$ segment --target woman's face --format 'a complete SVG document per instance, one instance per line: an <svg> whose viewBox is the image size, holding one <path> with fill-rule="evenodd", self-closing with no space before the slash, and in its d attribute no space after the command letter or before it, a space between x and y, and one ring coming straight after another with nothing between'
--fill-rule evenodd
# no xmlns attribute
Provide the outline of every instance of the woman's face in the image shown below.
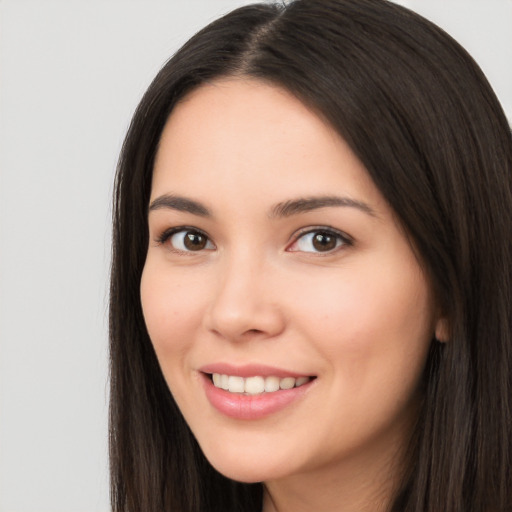
<svg viewBox="0 0 512 512"><path fill-rule="evenodd" d="M356 156L334 130L285 90L252 80L231 79L199 87L175 108L165 127L155 163L149 211L150 241L141 284L141 298L148 331L169 388L207 458L224 475L242 481L268 481L294 475L304 475L365 461L366 465L389 457L405 439L417 402L419 384L428 349L438 321L430 286L392 212Z"/></svg>

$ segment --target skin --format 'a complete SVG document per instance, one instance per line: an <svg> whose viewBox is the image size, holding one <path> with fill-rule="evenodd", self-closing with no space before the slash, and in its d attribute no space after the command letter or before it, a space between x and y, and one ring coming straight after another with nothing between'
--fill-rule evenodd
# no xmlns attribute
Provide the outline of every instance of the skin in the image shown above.
<svg viewBox="0 0 512 512"><path fill-rule="evenodd" d="M393 213L353 152L332 128L287 91L250 79L232 78L199 87L173 110L163 132L155 164L150 203L165 195L179 195L201 203L212 213L210 217L169 207L151 208L148 216L150 240L141 286L141 298L147 327L168 386L210 463L226 476L240 481L265 483L264 511L385 511L400 473L403 450L417 411L419 383L429 346L437 329L441 338L443 321L438 312L429 283ZM205 395L199 368L218 361L238 365L258 363L317 377L302 398L280 411L255 421L229 418L212 407ZM326 206L285 216L271 215L274 205L299 198L334 195L356 201L358 205ZM209 238L203 250L184 251L182 233L161 241L164 231L180 226L195 227ZM302 232L326 226L343 234L333 250L320 252Z"/></svg>

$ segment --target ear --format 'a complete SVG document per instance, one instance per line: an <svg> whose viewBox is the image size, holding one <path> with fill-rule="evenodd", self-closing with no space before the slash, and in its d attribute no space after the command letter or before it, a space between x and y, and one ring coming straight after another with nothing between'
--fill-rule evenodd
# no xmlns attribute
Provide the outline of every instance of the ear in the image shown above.
<svg viewBox="0 0 512 512"><path fill-rule="evenodd" d="M449 341L450 337L450 328L448 320L444 317L440 317L437 321L435 327L435 338L440 342L444 343Z"/></svg>

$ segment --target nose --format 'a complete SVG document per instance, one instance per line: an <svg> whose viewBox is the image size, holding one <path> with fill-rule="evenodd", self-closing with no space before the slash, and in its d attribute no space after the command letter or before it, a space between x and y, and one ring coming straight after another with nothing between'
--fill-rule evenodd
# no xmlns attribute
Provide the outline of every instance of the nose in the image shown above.
<svg viewBox="0 0 512 512"><path fill-rule="evenodd" d="M279 293L274 284L272 277L273 272L268 269L261 260L249 257L243 257L234 262L234 258L224 262L216 275L216 283L204 320L206 329L229 341L240 341L252 339L265 339L277 336L285 329L285 319L279 301Z"/></svg>

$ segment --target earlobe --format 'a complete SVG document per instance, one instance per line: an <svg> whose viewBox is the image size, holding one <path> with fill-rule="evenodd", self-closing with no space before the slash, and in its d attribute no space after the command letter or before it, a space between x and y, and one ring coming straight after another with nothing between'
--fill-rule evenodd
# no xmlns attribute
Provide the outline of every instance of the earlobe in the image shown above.
<svg viewBox="0 0 512 512"><path fill-rule="evenodd" d="M450 332L449 323L447 318L443 317L438 319L435 328L435 339L441 342L445 343L449 341L450 337Z"/></svg>

